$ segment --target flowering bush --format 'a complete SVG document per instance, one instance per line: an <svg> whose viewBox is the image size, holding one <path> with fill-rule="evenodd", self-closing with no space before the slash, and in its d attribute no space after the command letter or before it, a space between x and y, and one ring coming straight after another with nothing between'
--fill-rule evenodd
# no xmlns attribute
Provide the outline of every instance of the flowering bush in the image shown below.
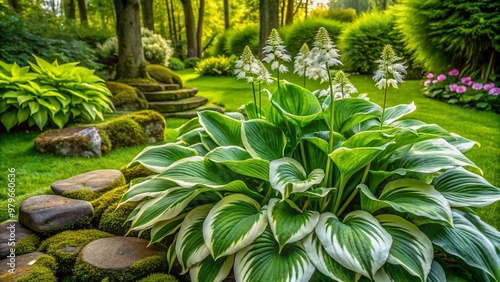
<svg viewBox="0 0 500 282"><path fill-rule="evenodd" d="M480 82L475 81L469 76L463 77L459 77L460 71L456 69L452 69L446 74L442 74L436 75L432 73L428 73L426 76L427 80L424 81L424 95L438 100L445 101L451 104L457 104L465 107L476 108L482 110L491 110L500 113L500 87L494 85L496 83L488 83L484 84Z"/></svg>

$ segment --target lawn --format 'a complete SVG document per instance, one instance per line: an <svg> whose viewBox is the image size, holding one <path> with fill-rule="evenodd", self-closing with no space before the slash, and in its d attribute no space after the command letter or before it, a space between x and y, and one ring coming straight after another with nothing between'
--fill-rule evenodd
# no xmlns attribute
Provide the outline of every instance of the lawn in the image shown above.
<svg viewBox="0 0 500 282"><path fill-rule="evenodd" d="M16 203L17 209L22 201L32 195L51 193L50 184L55 181L88 171L98 169L119 169L128 163L145 146L140 146L115 150L103 157L90 159L71 157L64 158L37 153L34 149L32 140L40 133L34 130L18 130L10 133L0 132L0 187L7 187L7 180L8 168L16 168ZM420 81L410 80L400 86L399 90L390 90L388 100L388 106L393 106L398 104L415 102L417 109L410 117L437 124L450 131L479 142L482 146L469 151L466 155L483 170L485 178L496 186L500 186L500 115L462 108L427 98L422 95ZM253 100L251 86L243 81L238 81L233 77L221 77L217 78L201 76L193 73L192 69L178 71L186 85L199 88L199 96L207 97L210 102L223 105L228 111L236 111L243 104ZM371 76L361 76L357 75L350 78L360 93L367 93L371 100L379 104L383 101L382 91L375 88ZM499 229L500 225L500 202L480 210L480 214L485 220ZM167 119L166 140L170 141L176 138L174 129L187 120L180 119ZM1 193L0 202L0 222L7 219L6 209L7 205L6 193ZM311 89L326 88L326 84L308 81L307 88ZM302 79L292 74L287 74L284 78L290 81L301 84ZM263 106L268 107L267 97L263 97ZM272 91L277 85L272 85L266 87Z"/></svg>

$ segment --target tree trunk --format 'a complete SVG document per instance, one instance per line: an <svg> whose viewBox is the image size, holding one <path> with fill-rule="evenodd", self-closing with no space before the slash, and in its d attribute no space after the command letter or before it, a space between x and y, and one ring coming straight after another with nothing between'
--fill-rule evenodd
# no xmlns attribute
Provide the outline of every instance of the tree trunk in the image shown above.
<svg viewBox="0 0 500 282"><path fill-rule="evenodd" d="M78 6L80 18L80 23L83 25L88 26L88 20L86 7L85 0L77 0L78 2Z"/></svg>
<svg viewBox="0 0 500 282"><path fill-rule="evenodd" d="M175 41L172 24L174 20L172 15L170 11L170 4L169 0L166 0L166 6L168 22L169 32L169 37L172 41L173 42Z"/></svg>
<svg viewBox="0 0 500 282"><path fill-rule="evenodd" d="M285 24L288 25L292 24L293 23L294 11L294 4L295 0L288 0L287 6L286 9L286 19Z"/></svg>
<svg viewBox="0 0 500 282"><path fill-rule="evenodd" d="M197 57L200 58L202 57L203 48L202 41L202 34L203 26L204 14L205 4L205 0L199 0L199 6L198 23L196 41L197 39Z"/></svg>
<svg viewBox="0 0 500 282"><path fill-rule="evenodd" d="M144 27L154 32L154 23L153 4L153 0L141 0L142 17L143 21L143 27Z"/></svg>
<svg viewBox="0 0 500 282"><path fill-rule="evenodd" d="M280 26L284 26L285 18L285 4L287 0L281 0L280 9L280 13L281 15L280 19L281 19L279 27Z"/></svg>
<svg viewBox="0 0 500 282"><path fill-rule="evenodd" d="M308 10L309 0L306 0L305 5L305 19L307 19L308 15Z"/></svg>
<svg viewBox="0 0 500 282"><path fill-rule="evenodd" d="M224 4L224 16L225 30L230 29L230 23L229 6L229 0L223 0Z"/></svg>
<svg viewBox="0 0 500 282"><path fill-rule="evenodd" d="M119 60L116 72L116 79L146 78L145 63L142 46L140 25L139 6L138 0L114 0L116 15L116 29L118 40L118 54Z"/></svg>
<svg viewBox="0 0 500 282"><path fill-rule="evenodd" d="M74 0L65 0L63 3L64 10L66 18L68 19L75 20L76 18L76 9Z"/></svg>
<svg viewBox="0 0 500 282"><path fill-rule="evenodd" d="M8 2L9 6L15 10L17 14L22 14L23 9L22 8L22 7L19 2L19 0L8 0Z"/></svg>
<svg viewBox="0 0 500 282"><path fill-rule="evenodd" d="M193 10L191 0L181 0L181 1L183 8L185 20L185 24L187 44L187 57L197 57L197 50L196 34L194 20Z"/></svg>
<svg viewBox="0 0 500 282"><path fill-rule="evenodd" d="M279 0L260 0L260 33L259 40L260 38L259 47L259 57L262 58L262 50L265 45L265 43L268 38L270 34L272 29L278 29L279 25Z"/></svg>

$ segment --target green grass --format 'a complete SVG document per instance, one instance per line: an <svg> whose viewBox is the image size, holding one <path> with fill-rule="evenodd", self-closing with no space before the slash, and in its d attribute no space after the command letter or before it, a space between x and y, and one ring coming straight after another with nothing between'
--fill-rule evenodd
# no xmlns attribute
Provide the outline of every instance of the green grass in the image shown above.
<svg viewBox="0 0 500 282"><path fill-rule="evenodd" d="M50 193L50 184L55 181L73 176L77 174L96 169L118 169L129 162L144 146L125 148L113 151L101 158L84 158L68 157L64 158L37 153L34 149L32 140L39 134L34 131L18 131L11 133L0 133L0 190L7 186L8 167L16 167L16 204L17 208L25 198L33 195ZM440 125L447 130L479 142L482 147L473 149L466 155L483 170L485 178L495 186L500 187L500 115L488 112L480 112L475 110L465 109L427 98L421 94L421 86L419 81L408 81L401 85L399 90L390 90L388 98L388 107L403 103L407 104L414 101L418 109L409 117ZM253 100L251 85L231 77L222 77L216 78L196 75L191 69L178 72L187 86L198 87L200 96L207 97L211 103L223 104L228 111L237 111L240 106ZM368 93L371 100L379 104L383 104L383 92L375 88L371 76L352 76L351 80L360 93ZM493 205L480 210L480 214L484 220L500 229L500 201ZM181 119L167 119L166 141L174 141L177 135L173 129L179 126L187 120ZM0 193L0 222L7 218L6 209L6 193ZM302 85L302 78L292 74L285 74L284 79ZM307 88L312 90L322 88L326 88L326 84L308 81ZM263 107L269 107L268 98L263 96ZM276 88L276 83L266 87L271 91Z"/></svg>

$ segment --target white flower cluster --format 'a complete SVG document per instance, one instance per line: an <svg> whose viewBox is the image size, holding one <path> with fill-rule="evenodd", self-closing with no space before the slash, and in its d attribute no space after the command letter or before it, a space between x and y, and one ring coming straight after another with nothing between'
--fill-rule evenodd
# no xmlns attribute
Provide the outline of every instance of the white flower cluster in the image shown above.
<svg viewBox="0 0 500 282"><path fill-rule="evenodd" d="M263 49L263 53L265 54L263 61L267 63L271 64L271 70L278 70L279 73L285 73L289 70L282 62L287 62L291 61L291 56L287 54L286 47L282 44L284 43L276 29L272 29L269 39L266 41L266 45Z"/></svg>
<svg viewBox="0 0 500 282"><path fill-rule="evenodd" d="M261 61L257 60L252 53L250 48L247 45L244 49L240 59L236 61L235 68L235 74L237 75L237 79L246 79L247 83L260 82L264 82L270 85L273 81L269 72L264 66Z"/></svg>
<svg viewBox="0 0 500 282"><path fill-rule="evenodd" d="M315 38L314 47L309 54L309 64L307 67L306 74L308 78L316 80L319 79L323 82L329 79L328 68L338 65L342 65L339 59L338 61L339 56L338 51L325 28L321 27L318 32Z"/></svg>
<svg viewBox="0 0 500 282"><path fill-rule="evenodd" d="M304 43L301 48L299 52L294 59L294 73L298 74L300 76L304 76L310 63L309 53L310 53L307 43Z"/></svg>
<svg viewBox="0 0 500 282"><path fill-rule="evenodd" d="M372 79L376 82L376 86L380 89L388 87L389 85L395 88L398 88L397 83L403 83L404 74L406 74L406 66L401 63L396 62L403 58L396 56L396 55L391 45L385 45L380 59L375 62L379 64L378 69Z"/></svg>
<svg viewBox="0 0 500 282"><path fill-rule="evenodd" d="M351 98L351 94L357 93L357 90L351 82L343 71L338 71L335 76L332 82L332 88L334 95L334 100L338 100L347 98ZM319 97L328 96L330 95L330 87L326 89L319 92Z"/></svg>

